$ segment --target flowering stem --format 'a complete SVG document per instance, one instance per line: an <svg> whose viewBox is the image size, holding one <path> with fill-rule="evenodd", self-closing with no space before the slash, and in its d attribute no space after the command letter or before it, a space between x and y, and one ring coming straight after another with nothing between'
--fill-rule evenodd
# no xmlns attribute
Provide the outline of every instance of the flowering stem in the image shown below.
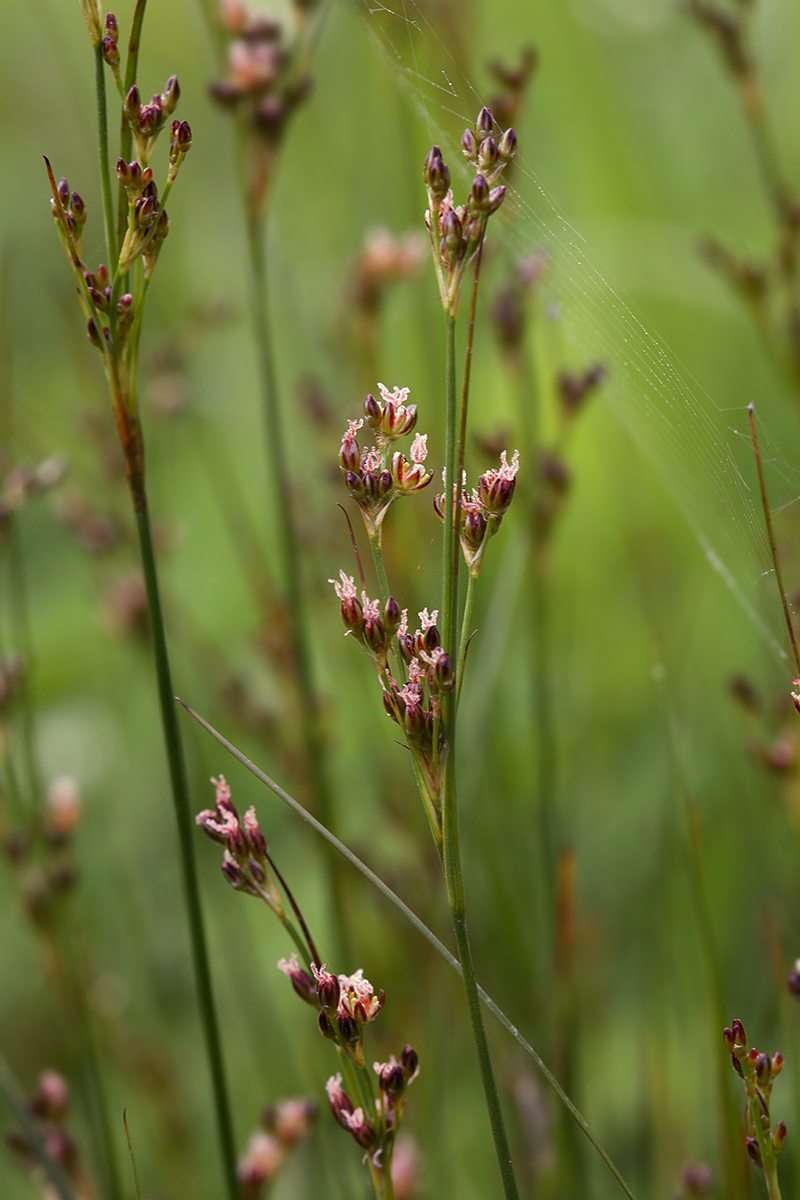
<svg viewBox="0 0 800 1200"><path fill-rule="evenodd" d="M370 538L370 543L371 547L380 589L380 594L381 604L384 605L389 596L390 591L382 554L380 531L374 538Z"/></svg>
<svg viewBox="0 0 800 1200"><path fill-rule="evenodd" d="M468 577L459 643L458 657L456 707L459 703L470 636L469 630L476 589L477 578L470 573Z"/></svg>
<svg viewBox="0 0 800 1200"><path fill-rule="evenodd" d="M473 1033L499 1168L506 1200L517 1200L518 1195L503 1118L488 1046L472 959L466 919L465 898L459 850L455 752L456 744L456 696L452 690L443 697L444 767L442 794L442 858L448 904L452 920L466 1001ZM463 460L463 445L457 446L456 429L455 317L448 312L446 319L446 410L442 630L442 643L452 662L456 662L459 549L456 533L460 510L460 479L454 488L456 463ZM466 398L462 394L462 415L466 413ZM463 443L464 427L458 441Z"/></svg>
<svg viewBox="0 0 800 1200"><path fill-rule="evenodd" d="M183 749L175 706L146 493L142 485L131 490L146 590L162 724L171 781L173 804L178 833L184 894L187 906L199 1008L212 1080L217 1127L228 1200L239 1200L240 1190L236 1172L236 1154L219 1030L212 988L205 930L201 906L193 839L194 824L190 807Z"/></svg>
<svg viewBox="0 0 800 1200"><path fill-rule="evenodd" d="M124 93L127 94L136 81L142 27L147 0L137 0L132 20L127 52L124 85ZM124 239L128 216L128 202L126 190L120 182L118 194L117 221L117 240L120 245ZM124 112L121 121L120 144L120 156L127 162L130 158L132 146L132 132ZM109 268L113 267L111 262Z"/></svg>
<svg viewBox="0 0 800 1200"><path fill-rule="evenodd" d="M108 125L105 80L105 64L101 42L94 48L95 56L95 81L97 116L99 159L107 256L110 270L113 270L117 257L114 213L108 150Z"/></svg>

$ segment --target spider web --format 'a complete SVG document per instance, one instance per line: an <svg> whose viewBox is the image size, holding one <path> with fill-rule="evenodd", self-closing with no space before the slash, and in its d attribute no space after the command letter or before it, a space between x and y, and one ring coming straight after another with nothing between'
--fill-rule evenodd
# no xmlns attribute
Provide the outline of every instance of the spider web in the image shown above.
<svg viewBox="0 0 800 1200"><path fill-rule="evenodd" d="M682 365L674 353L645 325L618 292L586 240L576 231L527 159L522 148L515 159L513 220L504 206L493 220L493 237L499 231L519 259L543 249L550 260L542 287L548 303L558 309L566 341L585 361L598 360L612 365L612 375L602 394L652 464L690 528L709 566L721 577L776 659L784 664L788 657L755 605L754 586L772 567L755 476L746 411L719 407ZM463 161L458 138L465 127L471 127L483 101L415 0L395 0L391 5L355 0L356 7L392 78L401 86L432 142L438 143L454 173ZM800 477L785 460L758 417L762 456L771 473L796 497L800 492Z"/></svg>

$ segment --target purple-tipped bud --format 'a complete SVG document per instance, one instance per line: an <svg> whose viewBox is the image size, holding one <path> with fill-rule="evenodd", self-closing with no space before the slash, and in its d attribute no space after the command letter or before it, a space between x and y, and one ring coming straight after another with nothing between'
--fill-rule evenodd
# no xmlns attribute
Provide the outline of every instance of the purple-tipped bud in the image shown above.
<svg viewBox="0 0 800 1200"><path fill-rule="evenodd" d="M76 228L80 231L86 223L86 209L84 201L78 193L73 191L70 198L70 212L75 222Z"/></svg>
<svg viewBox="0 0 800 1200"><path fill-rule="evenodd" d="M93 318L90 318L87 324L87 334L90 341L96 348L101 349L103 344L95 322Z"/></svg>
<svg viewBox="0 0 800 1200"><path fill-rule="evenodd" d="M755 1070L755 1076L757 1082L762 1088L770 1082L771 1067L769 1056L765 1052L757 1055Z"/></svg>
<svg viewBox="0 0 800 1200"><path fill-rule="evenodd" d="M383 623L388 635L393 636L401 624L402 616L400 608L393 596L389 596L384 607L383 618Z"/></svg>
<svg viewBox="0 0 800 1200"><path fill-rule="evenodd" d="M222 871L230 885L235 890L249 890L246 876L243 870L234 860L226 857L221 865Z"/></svg>
<svg viewBox="0 0 800 1200"><path fill-rule="evenodd" d="M180 96L180 88L177 76L173 74L167 81L164 92L161 97L161 103L163 110L166 115L171 115L178 103Z"/></svg>
<svg viewBox="0 0 800 1200"><path fill-rule="evenodd" d="M114 13L108 13L105 18L104 25L104 35L112 39L115 43L118 41L119 33L118 24Z"/></svg>
<svg viewBox="0 0 800 1200"><path fill-rule="evenodd" d="M421 647L424 652L431 654L440 647L441 641L438 629L435 624L431 624L422 632Z"/></svg>
<svg viewBox="0 0 800 1200"><path fill-rule="evenodd" d="M780 1121L778 1125L772 1132L771 1138L774 1154L779 1155L785 1147L787 1137L787 1129L784 1121Z"/></svg>
<svg viewBox="0 0 800 1200"><path fill-rule="evenodd" d="M124 104L124 114L129 123L138 125L140 110L140 95L138 87L134 84L127 93Z"/></svg>
<svg viewBox="0 0 800 1200"><path fill-rule="evenodd" d="M400 1064L408 1081L412 1080L417 1074L419 1070L419 1060L416 1052L411 1045L407 1044L404 1048L400 1056Z"/></svg>
<svg viewBox="0 0 800 1200"><path fill-rule="evenodd" d="M388 650L389 639L385 628L380 620L369 618L364 622L363 637L366 645L377 658L384 659Z"/></svg>
<svg viewBox="0 0 800 1200"><path fill-rule="evenodd" d="M158 105L151 103L140 107L138 118L138 128L142 135L148 138L153 136L157 132L160 127L163 117L160 102Z"/></svg>
<svg viewBox="0 0 800 1200"><path fill-rule="evenodd" d="M268 845L258 823L254 808L252 806L244 813L243 822L246 838L254 855L260 859L265 860L268 852Z"/></svg>
<svg viewBox="0 0 800 1200"><path fill-rule="evenodd" d="M750 1158L759 1169L763 1169L762 1157L756 1137L748 1137L746 1140L746 1149Z"/></svg>
<svg viewBox="0 0 800 1200"><path fill-rule="evenodd" d="M323 971L318 979L317 986L317 1000L321 1010L330 1014L336 1013L338 1007L341 990L338 977L328 972Z"/></svg>
<svg viewBox="0 0 800 1200"><path fill-rule="evenodd" d="M98 267L95 273L96 285L99 288L104 289L110 285L110 276L107 268L101 263Z"/></svg>
<svg viewBox="0 0 800 1200"><path fill-rule="evenodd" d="M282 958L276 966L288 977L296 994L303 1000L317 1008L317 983L315 979L299 966L296 953L292 953L289 960Z"/></svg>
<svg viewBox="0 0 800 1200"><path fill-rule="evenodd" d="M476 120L475 127L475 132L477 140L481 142L491 133L494 123L493 117L491 111L488 107L484 106L480 111Z"/></svg>
<svg viewBox="0 0 800 1200"><path fill-rule="evenodd" d="M318 1018L318 1024L321 1034L329 1040L336 1041L337 1037L335 1029L329 1017L326 1012L320 1010Z"/></svg>
<svg viewBox="0 0 800 1200"><path fill-rule="evenodd" d="M471 214L481 215L487 210L489 202L490 189L485 177L479 173L475 177L472 185L468 202L468 209Z"/></svg>
<svg viewBox="0 0 800 1200"><path fill-rule="evenodd" d="M474 552L481 548L486 536L487 526L486 518L482 510L471 507L464 515L461 537L468 548Z"/></svg>
<svg viewBox="0 0 800 1200"><path fill-rule="evenodd" d="M732 1065L736 1073L742 1078L744 1078L744 1071L739 1056L738 1058L735 1052L731 1056Z"/></svg>
<svg viewBox="0 0 800 1200"><path fill-rule="evenodd" d="M780 1051L776 1051L771 1060L770 1067L770 1073L772 1080L782 1071L784 1064L784 1060Z"/></svg>
<svg viewBox="0 0 800 1200"><path fill-rule="evenodd" d="M442 224L442 248L445 255L452 259L456 258L461 247L463 233L462 224L455 211L449 207L444 217Z"/></svg>
<svg viewBox="0 0 800 1200"><path fill-rule="evenodd" d="M515 155L517 144L517 138L513 128L509 128L503 134L498 144L497 150L499 159L506 162L510 161Z"/></svg>
<svg viewBox="0 0 800 1200"><path fill-rule="evenodd" d="M119 66L120 59L120 55L116 40L110 36L106 36L102 39L101 46L103 57L107 64L113 68Z"/></svg>
<svg viewBox="0 0 800 1200"><path fill-rule="evenodd" d="M186 154L192 146L192 132L188 121L183 121L179 123L178 128L174 135L174 141L179 153Z"/></svg>
<svg viewBox="0 0 800 1200"><path fill-rule="evenodd" d="M108 299L104 291L100 292L97 288L89 287L89 294L96 309L101 312L108 312L109 308Z"/></svg>
<svg viewBox="0 0 800 1200"><path fill-rule="evenodd" d="M142 170L138 162L134 160L128 164L129 180L128 186L135 191L141 190L143 186Z"/></svg>
<svg viewBox="0 0 800 1200"><path fill-rule="evenodd" d="M406 1078L401 1066L396 1063L384 1063L379 1074L379 1085L390 1101L395 1102L401 1098L406 1086Z"/></svg>
<svg viewBox="0 0 800 1200"><path fill-rule="evenodd" d="M497 144L492 136L486 136L480 144L478 155L478 165L483 170L490 169L496 165L498 158L498 153Z"/></svg>
<svg viewBox="0 0 800 1200"><path fill-rule="evenodd" d="M397 723L399 723L399 719L395 709L395 702L392 695L389 691L383 690L382 697L383 703L387 714L391 719Z"/></svg>
<svg viewBox="0 0 800 1200"><path fill-rule="evenodd" d="M340 1013L337 1022L340 1037L346 1045L353 1046L358 1044L361 1038L361 1034L359 1025L355 1018L347 1013Z"/></svg>
<svg viewBox="0 0 800 1200"><path fill-rule="evenodd" d="M450 187L450 174L449 169L444 162L439 147L434 145L426 157L423 172L423 179L435 202L440 203L447 194Z"/></svg>
<svg viewBox="0 0 800 1200"><path fill-rule="evenodd" d="M124 158L120 157L117 163L117 177L122 186L126 188L130 187L131 174L129 165Z"/></svg>
<svg viewBox="0 0 800 1200"><path fill-rule="evenodd" d="M57 189L59 198L65 207L69 204L70 194L69 187L66 178L62 178L59 183Z"/></svg>
<svg viewBox="0 0 800 1200"><path fill-rule="evenodd" d="M368 423L374 430L380 427L382 411L381 406L372 393L368 393L365 399L364 404L365 417Z"/></svg>
<svg viewBox="0 0 800 1200"><path fill-rule="evenodd" d="M366 495L366 490L364 482L361 477L356 471L348 470L345 476L345 483L354 500L358 503L365 499Z"/></svg>
<svg viewBox="0 0 800 1200"><path fill-rule="evenodd" d="M475 136L471 130L466 129L461 140L461 147L464 155L469 162L476 157L478 148L478 143Z"/></svg>
<svg viewBox="0 0 800 1200"><path fill-rule="evenodd" d="M491 190L488 200L488 215L491 215L498 210L503 202L506 193L506 189L505 185L499 185Z"/></svg>
<svg viewBox="0 0 800 1200"><path fill-rule="evenodd" d="M455 683L455 674L450 657L445 653L441 653L437 657L429 675L429 685L432 692L441 694L450 691Z"/></svg>
<svg viewBox="0 0 800 1200"><path fill-rule="evenodd" d="M345 471L349 473L355 473L358 471L360 462L360 449L355 438L346 434L341 445L339 457L340 464Z"/></svg>

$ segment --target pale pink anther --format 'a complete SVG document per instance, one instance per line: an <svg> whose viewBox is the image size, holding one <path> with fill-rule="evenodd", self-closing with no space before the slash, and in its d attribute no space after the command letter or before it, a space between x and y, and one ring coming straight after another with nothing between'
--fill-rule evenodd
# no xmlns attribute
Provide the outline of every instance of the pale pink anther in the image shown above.
<svg viewBox="0 0 800 1200"><path fill-rule="evenodd" d="M334 587L337 597L343 602L355 599L357 595L357 591L353 577L348 577L343 570L340 569L340 583L333 579L328 580Z"/></svg>
<svg viewBox="0 0 800 1200"><path fill-rule="evenodd" d="M395 387L391 392L379 381L378 386L384 403L393 403L401 406L404 405L410 390L408 387Z"/></svg>
<svg viewBox="0 0 800 1200"><path fill-rule="evenodd" d="M427 435L423 434L417 433L412 443L410 454L413 462L419 465L423 463L427 455Z"/></svg>
<svg viewBox="0 0 800 1200"><path fill-rule="evenodd" d="M424 632L436 625L438 614L438 610L435 610L429 615L427 608L426 608L419 613L422 630Z"/></svg>

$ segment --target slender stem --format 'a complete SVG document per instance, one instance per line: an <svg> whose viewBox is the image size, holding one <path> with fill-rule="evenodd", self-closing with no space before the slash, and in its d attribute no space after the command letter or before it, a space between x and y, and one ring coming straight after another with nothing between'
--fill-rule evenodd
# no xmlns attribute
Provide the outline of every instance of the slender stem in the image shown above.
<svg viewBox="0 0 800 1200"><path fill-rule="evenodd" d="M192 718L199 724L246 769L330 845L366 879L420 934L457 974L462 974L462 966L458 960L409 906L346 845L324 826L294 798L202 717L179 699L178 701ZM479 984L477 989L481 1000L536 1066L545 1081L568 1111L603 1161L629 1200L636 1200L634 1193L577 1108L567 1095L541 1057L484 989Z"/></svg>
<svg viewBox="0 0 800 1200"><path fill-rule="evenodd" d="M800 677L800 657L782 574L772 522L763 469L763 463L756 428L753 403L749 403L748 412L752 440L757 468L762 506L764 514L771 555L784 616L795 665Z"/></svg>
<svg viewBox="0 0 800 1200"><path fill-rule="evenodd" d="M466 1001L473 1033L498 1164L506 1200L516 1200L518 1195L502 1112L496 1086L473 966L467 927L464 889L459 847L456 772L456 696L452 691L443 697L442 720L445 738L442 796L442 857L447 897L452 920ZM457 662L457 629L459 554L456 532L459 519L460 480L455 478L456 464L463 461L467 395L462 393L462 421L460 435L456 438L455 318L448 313L446 319L446 396L445 477L442 624L442 642L453 663Z"/></svg>
<svg viewBox="0 0 800 1200"><path fill-rule="evenodd" d="M390 594L388 579L385 568L382 552L380 531L375 538L370 538L370 543L379 583L381 604L384 605Z"/></svg>
<svg viewBox="0 0 800 1200"><path fill-rule="evenodd" d="M108 147L108 127L105 76L105 63L102 50L102 43L95 47L95 80L99 159L107 255L109 270L113 271L117 259L115 225Z"/></svg>
<svg viewBox="0 0 800 1200"><path fill-rule="evenodd" d="M470 636L470 626L476 590L477 578L470 573L467 582L458 653L457 684L456 707L460 697Z"/></svg>
<svg viewBox="0 0 800 1200"><path fill-rule="evenodd" d="M236 1172L236 1153L219 1029L212 988L206 936L201 905L193 838L194 826L191 813L183 749L175 704L146 495L143 489L132 492L149 612L162 724L171 781L173 804L178 834L184 893L187 907L198 1001L212 1080L218 1134L228 1200L239 1200L240 1190Z"/></svg>

